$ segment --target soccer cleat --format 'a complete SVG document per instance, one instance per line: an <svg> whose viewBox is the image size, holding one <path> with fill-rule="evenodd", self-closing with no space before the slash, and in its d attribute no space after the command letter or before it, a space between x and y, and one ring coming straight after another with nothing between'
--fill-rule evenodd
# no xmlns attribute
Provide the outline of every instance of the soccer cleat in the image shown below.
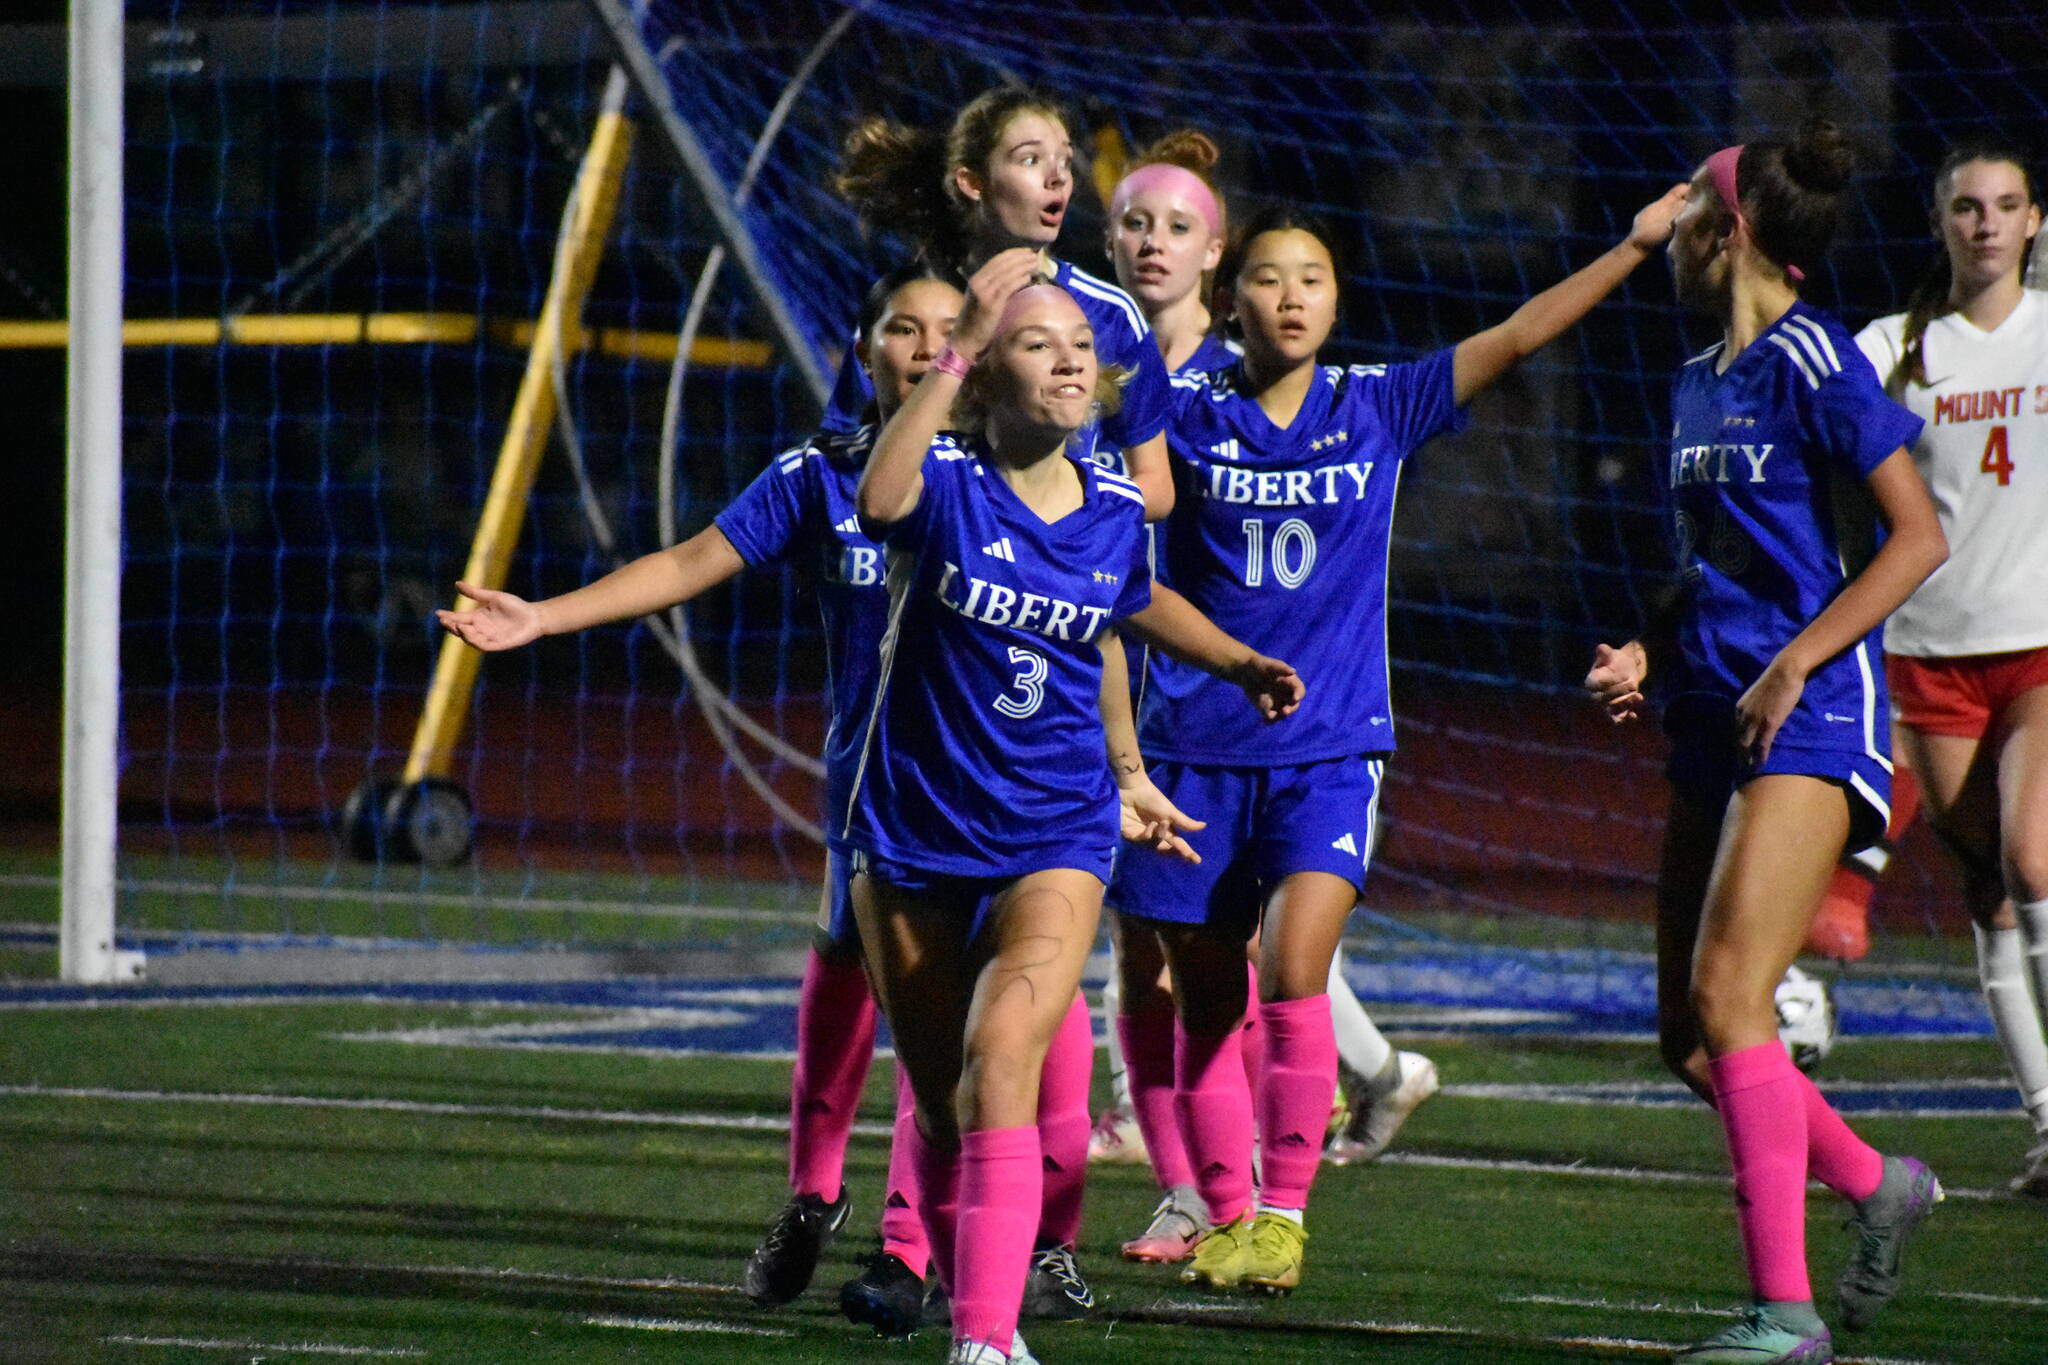
<svg viewBox="0 0 2048 1365"><path fill-rule="evenodd" d="M1020 1334L1014 1334L1010 1350L1006 1353L992 1345L967 1341L954 1341L946 1359L946 1365L1041 1365L1029 1350Z"/></svg>
<svg viewBox="0 0 2048 1365"><path fill-rule="evenodd" d="M837 1200L829 1204L816 1194L794 1195L780 1211L746 1265L742 1280L743 1290L757 1307L776 1307L797 1297L809 1286L820 1257L847 1219L849 1203L843 1187Z"/></svg>
<svg viewBox="0 0 2048 1365"><path fill-rule="evenodd" d="M1790 1305L1756 1304L1744 1312L1735 1323L1703 1341L1678 1352L1673 1365L1829 1365L1834 1359L1830 1336L1807 1304L1802 1315ZM1788 1320L1804 1316L1807 1322Z"/></svg>
<svg viewBox="0 0 2048 1365"><path fill-rule="evenodd" d="M2048 1135L2044 1135L2028 1152L2022 1172L2011 1180L2009 1187L2016 1194L2040 1198L2048 1198Z"/></svg>
<svg viewBox="0 0 2048 1365"><path fill-rule="evenodd" d="M1069 1321L1085 1317L1095 1306L1095 1296L1076 1265L1071 1248L1060 1245L1034 1249L1020 1307L1020 1316L1034 1318Z"/></svg>
<svg viewBox="0 0 2048 1365"><path fill-rule="evenodd" d="M1945 1195L1935 1175L1915 1158L1886 1156L1882 1181L1871 1196L1857 1203L1845 1226L1855 1230L1856 1246L1836 1285L1845 1329L1862 1331L1899 1290L1904 1248L1909 1237Z"/></svg>
<svg viewBox="0 0 2048 1365"><path fill-rule="evenodd" d="M1294 1220L1275 1213L1262 1212L1253 1220L1247 1248L1240 1266L1240 1285L1251 1292L1277 1296L1287 1295L1299 1285L1307 1237L1305 1228Z"/></svg>
<svg viewBox="0 0 2048 1365"><path fill-rule="evenodd" d="M1252 1218L1247 1211L1228 1223L1213 1227L1201 1237L1181 1274L1181 1282L1221 1289L1237 1289L1240 1285L1244 1258L1249 1246Z"/></svg>
<svg viewBox="0 0 2048 1365"><path fill-rule="evenodd" d="M1192 1185L1178 1185L1167 1191L1155 1210L1150 1223L1142 1235L1123 1244L1121 1252L1124 1259L1138 1263L1172 1264L1188 1259L1202 1237L1212 1226L1206 1204Z"/></svg>
<svg viewBox="0 0 2048 1365"><path fill-rule="evenodd" d="M1352 1112L1341 1133L1330 1141L1323 1158L1336 1165L1372 1161L1384 1152L1413 1111L1441 1087L1434 1062L1419 1053L1403 1051L1395 1053L1388 1066L1394 1074L1384 1077L1389 1086L1379 1078L1365 1079L1348 1070L1345 1074Z"/></svg>
<svg viewBox="0 0 2048 1365"><path fill-rule="evenodd" d="M1807 934L1803 951L1843 962L1860 961L1869 951L1868 906L1876 885L1867 872L1845 866L1838 872Z"/></svg>
<svg viewBox="0 0 2048 1365"><path fill-rule="evenodd" d="M1140 1129L1132 1112L1122 1105L1112 1105L1097 1116L1090 1133L1087 1159L1090 1163L1143 1165L1149 1162L1149 1155Z"/></svg>
<svg viewBox="0 0 2048 1365"><path fill-rule="evenodd" d="M926 1288L923 1279L910 1270L904 1261L892 1253L877 1251L868 1258L860 1274L842 1285L840 1293L841 1312L849 1321L871 1327L879 1336L900 1337L912 1335L923 1322Z"/></svg>

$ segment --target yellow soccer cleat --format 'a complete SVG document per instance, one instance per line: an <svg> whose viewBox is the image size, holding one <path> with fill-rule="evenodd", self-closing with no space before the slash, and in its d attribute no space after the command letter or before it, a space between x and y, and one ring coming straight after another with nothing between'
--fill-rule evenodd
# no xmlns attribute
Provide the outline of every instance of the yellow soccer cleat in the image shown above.
<svg viewBox="0 0 2048 1365"><path fill-rule="evenodd" d="M1181 1282L1228 1290L1240 1287L1243 1263L1249 1247L1253 1220L1247 1211L1228 1223L1214 1227L1201 1237L1181 1275Z"/></svg>
<svg viewBox="0 0 2048 1365"><path fill-rule="evenodd" d="M1283 1296L1299 1285L1307 1237L1304 1226L1292 1219L1273 1213L1259 1213L1252 1223L1248 1243L1240 1264L1239 1282L1241 1287L1254 1293Z"/></svg>

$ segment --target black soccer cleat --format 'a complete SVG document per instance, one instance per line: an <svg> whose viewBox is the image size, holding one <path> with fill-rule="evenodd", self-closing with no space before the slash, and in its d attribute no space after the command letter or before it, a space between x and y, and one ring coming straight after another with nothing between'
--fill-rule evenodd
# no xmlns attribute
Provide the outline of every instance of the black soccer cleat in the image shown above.
<svg viewBox="0 0 2048 1365"><path fill-rule="evenodd" d="M906 1263L893 1253L878 1250L867 1259L860 1274L844 1283L840 1292L841 1312L849 1321L871 1327L881 1337L905 1337L913 1334L922 1323L926 1294L925 1281L909 1269Z"/></svg>
<svg viewBox="0 0 2048 1365"><path fill-rule="evenodd" d="M821 1256L846 1221L850 1204L843 1187L837 1200L829 1204L814 1194L793 1196L780 1211L746 1265L742 1280L742 1288L756 1306L775 1307L793 1300L809 1286Z"/></svg>

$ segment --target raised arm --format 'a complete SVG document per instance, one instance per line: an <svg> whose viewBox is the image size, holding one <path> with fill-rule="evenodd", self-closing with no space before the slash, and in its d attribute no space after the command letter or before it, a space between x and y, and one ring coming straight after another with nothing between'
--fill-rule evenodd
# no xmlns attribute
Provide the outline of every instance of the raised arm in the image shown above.
<svg viewBox="0 0 2048 1365"><path fill-rule="evenodd" d="M541 636L571 633L602 623L647 615L688 601L739 573L745 563L723 531L714 524L678 545L643 556L579 589L538 602L529 602L513 594L457 582L457 591L477 604L468 610L439 610L436 614L441 625L480 651L493 652L522 646Z"/></svg>
<svg viewBox="0 0 2048 1365"><path fill-rule="evenodd" d="M1767 756L1776 732L1797 703L1810 672L1859 641L1884 620L1947 558L1948 546L1934 506L1908 451L1902 447L1884 459L1867 480L1889 535L1875 556L1779 653L1737 703L1738 740L1758 762Z"/></svg>
<svg viewBox="0 0 2048 1365"><path fill-rule="evenodd" d="M1506 320L1459 343L1454 354L1454 398L1460 406L1491 386L1519 363L1577 323L1629 275L1663 245L1687 196L1688 186L1679 183L1636 215L1629 237L1580 270L1528 300Z"/></svg>
<svg viewBox="0 0 2048 1365"><path fill-rule="evenodd" d="M967 296L944 349L879 434L858 489L858 507L862 520L884 526L904 519L917 507L922 491L922 465L933 439L944 429L966 372L992 341L1008 298L1029 283L1041 260L1036 250L1019 247L1000 252L981 267L968 282Z"/></svg>
<svg viewBox="0 0 2048 1365"><path fill-rule="evenodd" d="M1242 689L1264 718L1271 722L1293 712L1305 693L1304 684L1289 664L1257 653L1219 628L1183 596L1155 580L1149 605L1121 621L1124 630L1139 639Z"/></svg>

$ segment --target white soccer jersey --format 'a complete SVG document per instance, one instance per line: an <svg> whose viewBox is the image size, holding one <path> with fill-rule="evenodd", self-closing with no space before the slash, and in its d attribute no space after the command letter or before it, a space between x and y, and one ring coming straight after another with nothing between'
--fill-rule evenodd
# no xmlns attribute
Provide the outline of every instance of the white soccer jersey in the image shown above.
<svg viewBox="0 0 2048 1365"><path fill-rule="evenodd" d="M1929 489L1948 539L1950 557L1887 622L1886 651L1916 657L1947 657L2006 652L2048 646L2048 295L2030 290L1998 329L1986 333L1955 313L1936 318L1926 330L1923 353L1928 385L1908 385L1900 400L1927 423L1911 452ZM1882 378L1888 378L1899 359L1904 313L1874 321L1856 339Z"/></svg>

